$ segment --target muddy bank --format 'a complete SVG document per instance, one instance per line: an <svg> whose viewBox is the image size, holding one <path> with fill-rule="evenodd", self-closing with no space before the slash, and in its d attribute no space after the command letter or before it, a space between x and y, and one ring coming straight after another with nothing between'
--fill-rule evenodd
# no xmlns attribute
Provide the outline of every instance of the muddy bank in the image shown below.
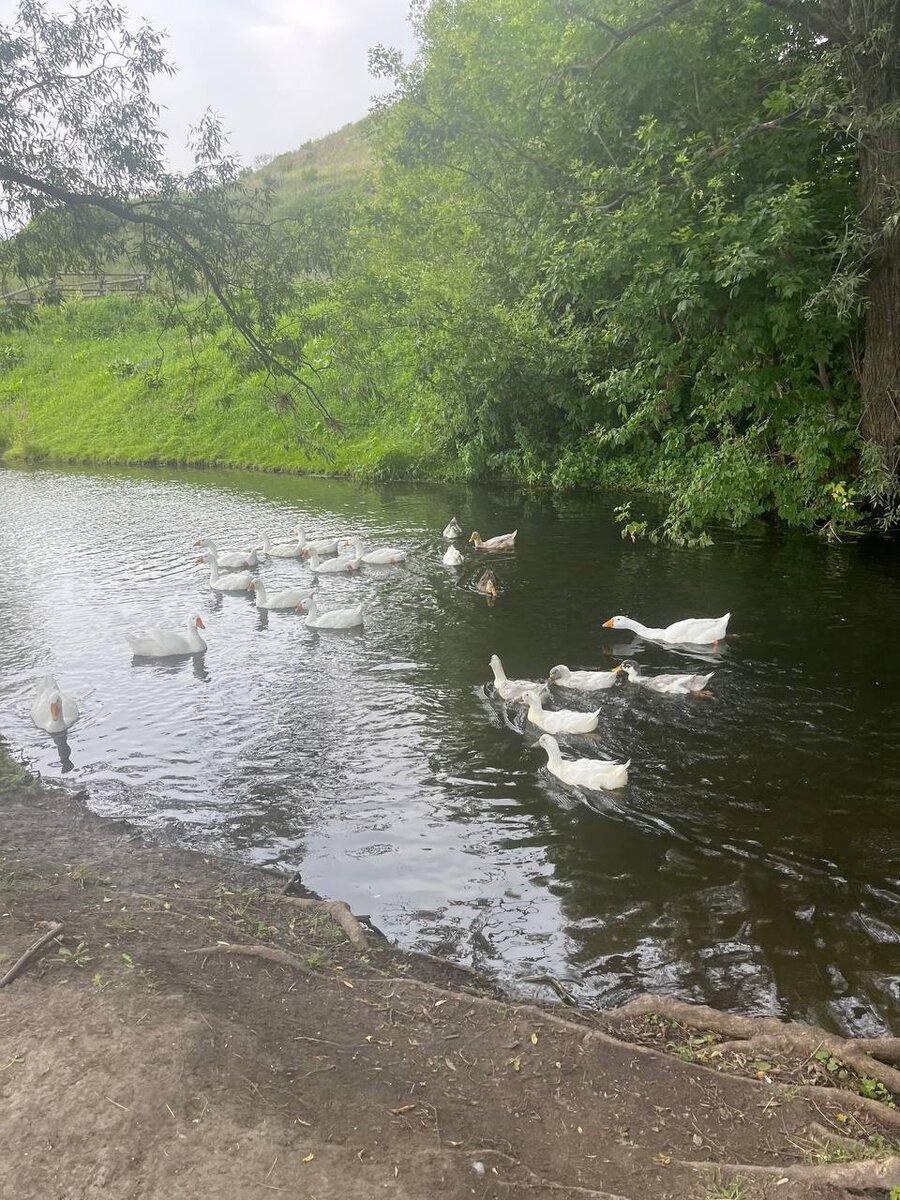
<svg viewBox="0 0 900 1200"><path fill-rule="evenodd" d="M598 1018L564 1007L516 1003L465 969L402 952L322 905L297 905L275 878L144 838L127 824L99 819L68 793L32 785L7 767L0 788L0 976L56 921L63 927L0 991L0 1194L24 1200L121 1200L267 1197L281 1193L317 1200L446 1197L615 1200L883 1196L900 1186L900 1121L891 1096L893 1043L852 1045L775 1022L734 1025L724 1015L651 1001Z"/></svg>

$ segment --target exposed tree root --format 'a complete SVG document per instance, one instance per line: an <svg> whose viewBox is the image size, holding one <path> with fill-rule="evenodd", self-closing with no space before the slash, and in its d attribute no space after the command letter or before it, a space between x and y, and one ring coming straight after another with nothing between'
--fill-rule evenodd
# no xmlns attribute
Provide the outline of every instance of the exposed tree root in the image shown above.
<svg viewBox="0 0 900 1200"><path fill-rule="evenodd" d="M205 955L224 954L246 955L266 959L291 968L308 976L320 978L317 972L312 970L302 963L300 959L286 951L273 947L262 945L230 943L222 943L187 951L184 953Z"/></svg>
<svg viewBox="0 0 900 1200"><path fill-rule="evenodd" d="M309 910L318 910L324 912L340 926L353 946L362 952L368 950L368 940L362 927L345 902L338 900L318 900L276 894L267 898L271 901Z"/></svg>
<svg viewBox="0 0 900 1200"><path fill-rule="evenodd" d="M875 1190L883 1191L900 1185L900 1156L875 1160L869 1160L846 1163L815 1165L795 1164L784 1166L770 1166L709 1162L684 1162L682 1165L706 1171L733 1173L745 1176L770 1177L774 1176L822 1186L837 1187L858 1191Z"/></svg>
<svg viewBox="0 0 900 1200"><path fill-rule="evenodd" d="M492 1185L517 1188L526 1187L537 1190L562 1191L575 1195L591 1197L595 1200L628 1200L628 1197L579 1185L568 1184L544 1179L520 1161L505 1153L491 1148L469 1150L467 1153L488 1159L494 1158L523 1173L526 1178L515 1180L507 1180L497 1177L492 1178Z"/></svg>
<svg viewBox="0 0 900 1200"><path fill-rule="evenodd" d="M0 979L0 989L12 982L25 968L28 964L40 951L46 944L58 935L64 926L62 922L56 922L30 946L26 950L6 972Z"/></svg>
<svg viewBox="0 0 900 1200"><path fill-rule="evenodd" d="M624 1006L605 1013L605 1020L613 1026L627 1020L652 1013L700 1030L711 1031L730 1040L717 1047L720 1051L733 1051L753 1054L763 1050L806 1061L822 1049L856 1074L878 1081L894 1096L900 1098L900 1071L883 1060L895 1061L899 1038L886 1038L883 1048L879 1039L867 1039L861 1042L831 1034L814 1026L783 1022L774 1018L755 1018L720 1012L707 1006L695 1005L672 998L644 994Z"/></svg>

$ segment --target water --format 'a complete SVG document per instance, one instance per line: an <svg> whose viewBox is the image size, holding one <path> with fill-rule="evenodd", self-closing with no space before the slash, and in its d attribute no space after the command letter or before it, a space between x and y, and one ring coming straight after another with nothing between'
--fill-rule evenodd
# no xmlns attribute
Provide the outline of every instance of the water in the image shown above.
<svg viewBox="0 0 900 1200"><path fill-rule="evenodd" d="M610 1005L649 989L752 1013L776 1013L868 1035L886 1030L900 1012L900 883L897 852L899 574L895 546L876 542L837 545L786 533L722 534L713 548L688 552L621 542L604 498L526 496L511 490L386 486L232 473L52 470L0 471L0 732L41 772L88 788L95 809L175 832L185 843L300 872L310 888L344 899L403 944L457 955L510 981L550 971L586 1002ZM571 739L564 751L634 760L627 788L607 795L573 795L546 773L534 733L484 689L494 651L514 677L543 677L553 664L602 668L630 656L648 670L716 668L710 700L660 697L625 683L592 699L603 709L598 739ZM404 545L410 565L323 581L322 607L365 599L366 627L363 633L314 633L294 613L260 616L248 598L213 596L191 544L204 533L230 548L253 545L257 529L284 535L298 520L314 537L357 531L370 543ZM734 634L714 652L678 653L600 627L618 612L655 624L731 610ZM199 660L133 663L123 633L152 624L184 625L192 611L204 616L209 651ZM32 679L47 672L83 701L83 718L69 736L69 758L29 721ZM485 536L520 528L517 550L489 557L468 550L465 567L445 568L440 532L452 513ZM262 571L271 587L309 578L306 566L276 559ZM488 560L501 582L493 608L472 587ZM555 702L588 708L591 698L564 693Z"/></svg>

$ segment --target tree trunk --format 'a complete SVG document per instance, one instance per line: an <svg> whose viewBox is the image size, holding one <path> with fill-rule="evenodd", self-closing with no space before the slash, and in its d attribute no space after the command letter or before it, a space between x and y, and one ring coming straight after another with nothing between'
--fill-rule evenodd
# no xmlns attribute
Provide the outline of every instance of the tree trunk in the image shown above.
<svg viewBox="0 0 900 1200"><path fill-rule="evenodd" d="M900 224L900 126L895 109L900 101L900 56L894 40L895 5L882 1L873 5L874 13L863 5L851 4L851 12L860 21L854 32L856 44L851 50L858 119L860 217L867 244L868 275L864 357L861 376L862 434L883 452L883 464L896 482L900 473Z"/></svg>

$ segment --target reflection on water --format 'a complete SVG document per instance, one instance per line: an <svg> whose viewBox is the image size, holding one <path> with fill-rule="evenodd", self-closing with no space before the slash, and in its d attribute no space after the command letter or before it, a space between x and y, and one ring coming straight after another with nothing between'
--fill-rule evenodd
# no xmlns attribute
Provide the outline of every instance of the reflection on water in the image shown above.
<svg viewBox="0 0 900 1200"><path fill-rule="evenodd" d="M184 841L300 872L308 887L343 898L404 943L453 953L512 978L548 972L572 979L579 997L608 1005L644 990L664 991L726 1007L806 1017L843 1030L879 1032L900 1014L896 767L900 742L896 716L900 579L892 547L883 543L828 546L816 539L762 531L752 536L724 533L714 548L688 552L621 542L604 500L461 488L361 487L341 482L236 473L0 471L0 546L7 584L0 594L0 729L39 771L88 785L94 806L154 826L171 824ZM256 529L286 530L299 523L312 539L349 532L408 549L408 565L322 579L318 592L323 609L364 601L367 626L362 633L310 632L296 613L258 611L250 596L213 594L192 545L203 534L233 548L251 544ZM626 683L594 696L560 693L556 706L603 709L597 735L564 739L564 753L632 760L629 785L613 795L574 796L545 771L535 732L485 690L490 654L498 653L512 678L539 678L554 664L606 669L627 656L649 671L714 669L712 700L662 696ZM734 636L713 649L663 648L600 624L620 612L652 625L731 610ZM181 629L193 611L206 621L206 655L162 662L132 660L124 632L160 623ZM58 743L37 731L28 719L32 680L49 672L82 703L82 720ZM516 551L487 557L467 548L463 567L443 567L441 531L452 513L487 534L520 527ZM279 558L261 570L274 588L309 579L307 566ZM489 560L500 594L492 607L473 589Z"/></svg>

